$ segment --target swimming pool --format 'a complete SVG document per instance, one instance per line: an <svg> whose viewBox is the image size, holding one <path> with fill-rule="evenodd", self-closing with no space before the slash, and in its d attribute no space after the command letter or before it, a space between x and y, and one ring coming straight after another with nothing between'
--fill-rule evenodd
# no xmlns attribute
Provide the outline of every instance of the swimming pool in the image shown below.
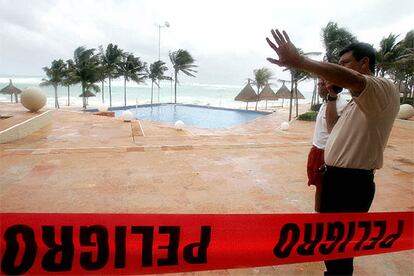
<svg viewBox="0 0 414 276"><path fill-rule="evenodd" d="M188 125L200 128L217 129L230 127L250 121L262 116L269 114L268 112L247 111L203 106L176 104L157 104L153 105L146 105L121 107L111 108L111 111L114 111L116 117L120 117L125 109L132 112L134 118L146 120L155 121L173 124L179 120L183 121L187 125Z"/></svg>

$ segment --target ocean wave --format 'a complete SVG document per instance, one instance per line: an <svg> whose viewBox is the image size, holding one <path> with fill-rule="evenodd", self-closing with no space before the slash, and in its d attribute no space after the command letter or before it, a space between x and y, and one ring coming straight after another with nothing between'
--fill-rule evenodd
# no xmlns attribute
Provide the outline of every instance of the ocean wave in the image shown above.
<svg viewBox="0 0 414 276"><path fill-rule="evenodd" d="M243 108L246 104L243 102L238 102L234 101L235 96L240 92L243 86L215 84L207 84L192 82L194 83L182 83L177 88L177 98L178 102L223 107L228 107ZM151 86L147 84L137 84L130 81L127 85L127 104L130 105L150 103L151 99ZM154 86L154 103L163 102L173 102L174 98L174 88L169 80L161 83L161 88L159 92L156 86ZM124 102L123 80L115 80L112 84L112 100L113 106L122 106ZM27 87L39 85L42 78L34 76L30 77L13 77L13 82L18 88L23 89ZM81 89L80 85L75 85L70 87L70 105L82 106L82 98L78 97L81 93ZM312 97L312 93L313 87L311 82L304 82L299 84L299 89L307 100L300 100L299 103L309 102ZM48 105L54 106L54 90L52 86L40 87L46 94L48 98ZM58 91L59 101L61 105L67 105L67 87L58 86ZM96 106L102 104L102 93L98 92L95 97L89 98L89 106ZM0 78L0 89L9 84L9 78L4 76ZM108 82L105 82L105 102L109 103L109 95ZM9 95L0 95L0 101L10 101ZM283 100L279 100L276 104L281 104ZM264 100L258 104L265 104ZM287 103L288 99L283 101ZM96 84L101 87L100 83ZM275 93L278 90L274 89Z"/></svg>

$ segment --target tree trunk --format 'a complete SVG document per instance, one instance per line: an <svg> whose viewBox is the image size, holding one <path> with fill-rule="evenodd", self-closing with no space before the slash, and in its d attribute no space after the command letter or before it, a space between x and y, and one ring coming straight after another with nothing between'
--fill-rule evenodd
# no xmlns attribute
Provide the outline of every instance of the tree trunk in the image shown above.
<svg viewBox="0 0 414 276"><path fill-rule="evenodd" d="M312 96L311 105L311 109L312 107L312 106L316 104L316 100L317 88L317 80L315 77L314 82L314 88Z"/></svg>
<svg viewBox="0 0 414 276"><path fill-rule="evenodd" d="M70 86L69 84L67 88L68 89L67 96L68 94L68 99L67 106L70 106Z"/></svg>
<svg viewBox="0 0 414 276"><path fill-rule="evenodd" d="M293 75L291 78L291 87L290 96L289 111L289 120L288 120L290 123L292 116L292 109L293 93L293 86L294 88L293 79Z"/></svg>
<svg viewBox="0 0 414 276"><path fill-rule="evenodd" d="M13 103L13 94L15 93L10 94L11 96L11 103Z"/></svg>
<svg viewBox="0 0 414 276"><path fill-rule="evenodd" d="M405 83L403 95L403 100L405 103L406 98L407 100L409 88L408 81L408 77L406 77L404 83Z"/></svg>
<svg viewBox="0 0 414 276"><path fill-rule="evenodd" d="M126 103L126 79L124 76L124 106L128 105Z"/></svg>
<svg viewBox="0 0 414 276"><path fill-rule="evenodd" d="M153 85L154 81L152 79L151 86L151 106L153 103Z"/></svg>
<svg viewBox="0 0 414 276"><path fill-rule="evenodd" d="M102 80L102 103L105 103L104 94L104 80Z"/></svg>
<svg viewBox="0 0 414 276"><path fill-rule="evenodd" d="M14 94L15 98L15 103L18 103L18 96L15 92Z"/></svg>
<svg viewBox="0 0 414 276"><path fill-rule="evenodd" d="M158 83L157 90L157 100L159 104L160 102L160 86Z"/></svg>
<svg viewBox="0 0 414 276"><path fill-rule="evenodd" d="M82 83L82 94L83 98L82 96L83 102L83 108L86 109L86 106L87 108L85 93L86 95L85 88L86 84L84 83Z"/></svg>
<svg viewBox="0 0 414 276"><path fill-rule="evenodd" d="M177 103L177 77L178 71L175 71L175 76L174 80L175 78L174 90L175 92L174 103Z"/></svg>
<svg viewBox="0 0 414 276"><path fill-rule="evenodd" d="M55 95L55 108L59 108L57 109L61 108L59 106L58 100L57 89L57 85L54 85L54 89L55 93L54 91Z"/></svg>
<svg viewBox="0 0 414 276"><path fill-rule="evenodd" d="M257 90L256 100L255 111L257 111L258 104L259 100L259 92L260 88L258 85L258 92Z"/></svg>
<svg viewBox="0 0 414 276"><path fill-rule="evenodd" d="M404 88L403 92L403 96L402 103L404 103L407 97L407 88L406 90L404 85L403 90ZM400 93L401 86L403 83L401 79L399 82L398 88Z"/></svg>
<svg viewBox="0 0 414 276"><path fill-rule="evenodd" d="M314 89L312 96L311 103L311 108L314 104L315 98L315 91Z"/></svg>
<svg viewBox="0 0 414 276"><path fill-rule="evenodd" d="M295 91L296 105L296 117L298 117L298 94L297 85L297 81L295 81Z"/></svg>
<svg viewBox="0 0 414 276"><path fill-rule="evenodd" d="M111 86L111 79L109 76L108 80L109 78L109 93L110 103L110 107L112 107L112 101Z"/></svg>

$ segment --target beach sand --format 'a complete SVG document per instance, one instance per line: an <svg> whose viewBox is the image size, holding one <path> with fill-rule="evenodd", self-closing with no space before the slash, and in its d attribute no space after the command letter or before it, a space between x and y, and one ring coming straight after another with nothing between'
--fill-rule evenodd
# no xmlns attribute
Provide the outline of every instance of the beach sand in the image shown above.
<svg viewBox="0 0 414 276"><path fill-rule="evenodd" d="M314 122L292 121L288 131L280 131L280 123L287 120L287 109L278 109L272 114L233 128L218 131L190 128L184 131L178 131L168 125L145 121L140 122L144 134L133 131L136 121L125 123L118 119L64 110L53 111L53 120L51 124L22 139L0 145L0 158L2 162L0 173L0 202L1 212L98 213L191 213L253 214L276 213L313 213L314 188L306 185L306 162L314 126ZM413 211L414 187L414 149L412 145L414 135L412 122L396 121L385 152L384 167L376 173L377 191L371 212ZM413 263L414 251L401 252L356 258L354 275L414 275ZM255 268L222 270L179 274L188 275L321 275L324 268L323 262L307 263ZM308 106L301 106L301 113L307 110Z"/></svg>

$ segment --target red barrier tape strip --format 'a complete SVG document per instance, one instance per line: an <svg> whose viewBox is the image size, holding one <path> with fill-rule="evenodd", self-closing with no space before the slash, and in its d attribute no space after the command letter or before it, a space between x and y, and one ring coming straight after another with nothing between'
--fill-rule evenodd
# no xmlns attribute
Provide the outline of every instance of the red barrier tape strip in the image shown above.
<svg viewBox="0 0 414 276"><path fill-rule="evenodd" d="M0 214L1 230L1 272L7 274L19 274L23 273L44 274L48 272L64 272L74 274L142 274L191 271L264 266L315 261L391 252L414 249L413 236L414 212L386 213L310 214L204 215L124 214L34 214L6 213Z"/></svg>

